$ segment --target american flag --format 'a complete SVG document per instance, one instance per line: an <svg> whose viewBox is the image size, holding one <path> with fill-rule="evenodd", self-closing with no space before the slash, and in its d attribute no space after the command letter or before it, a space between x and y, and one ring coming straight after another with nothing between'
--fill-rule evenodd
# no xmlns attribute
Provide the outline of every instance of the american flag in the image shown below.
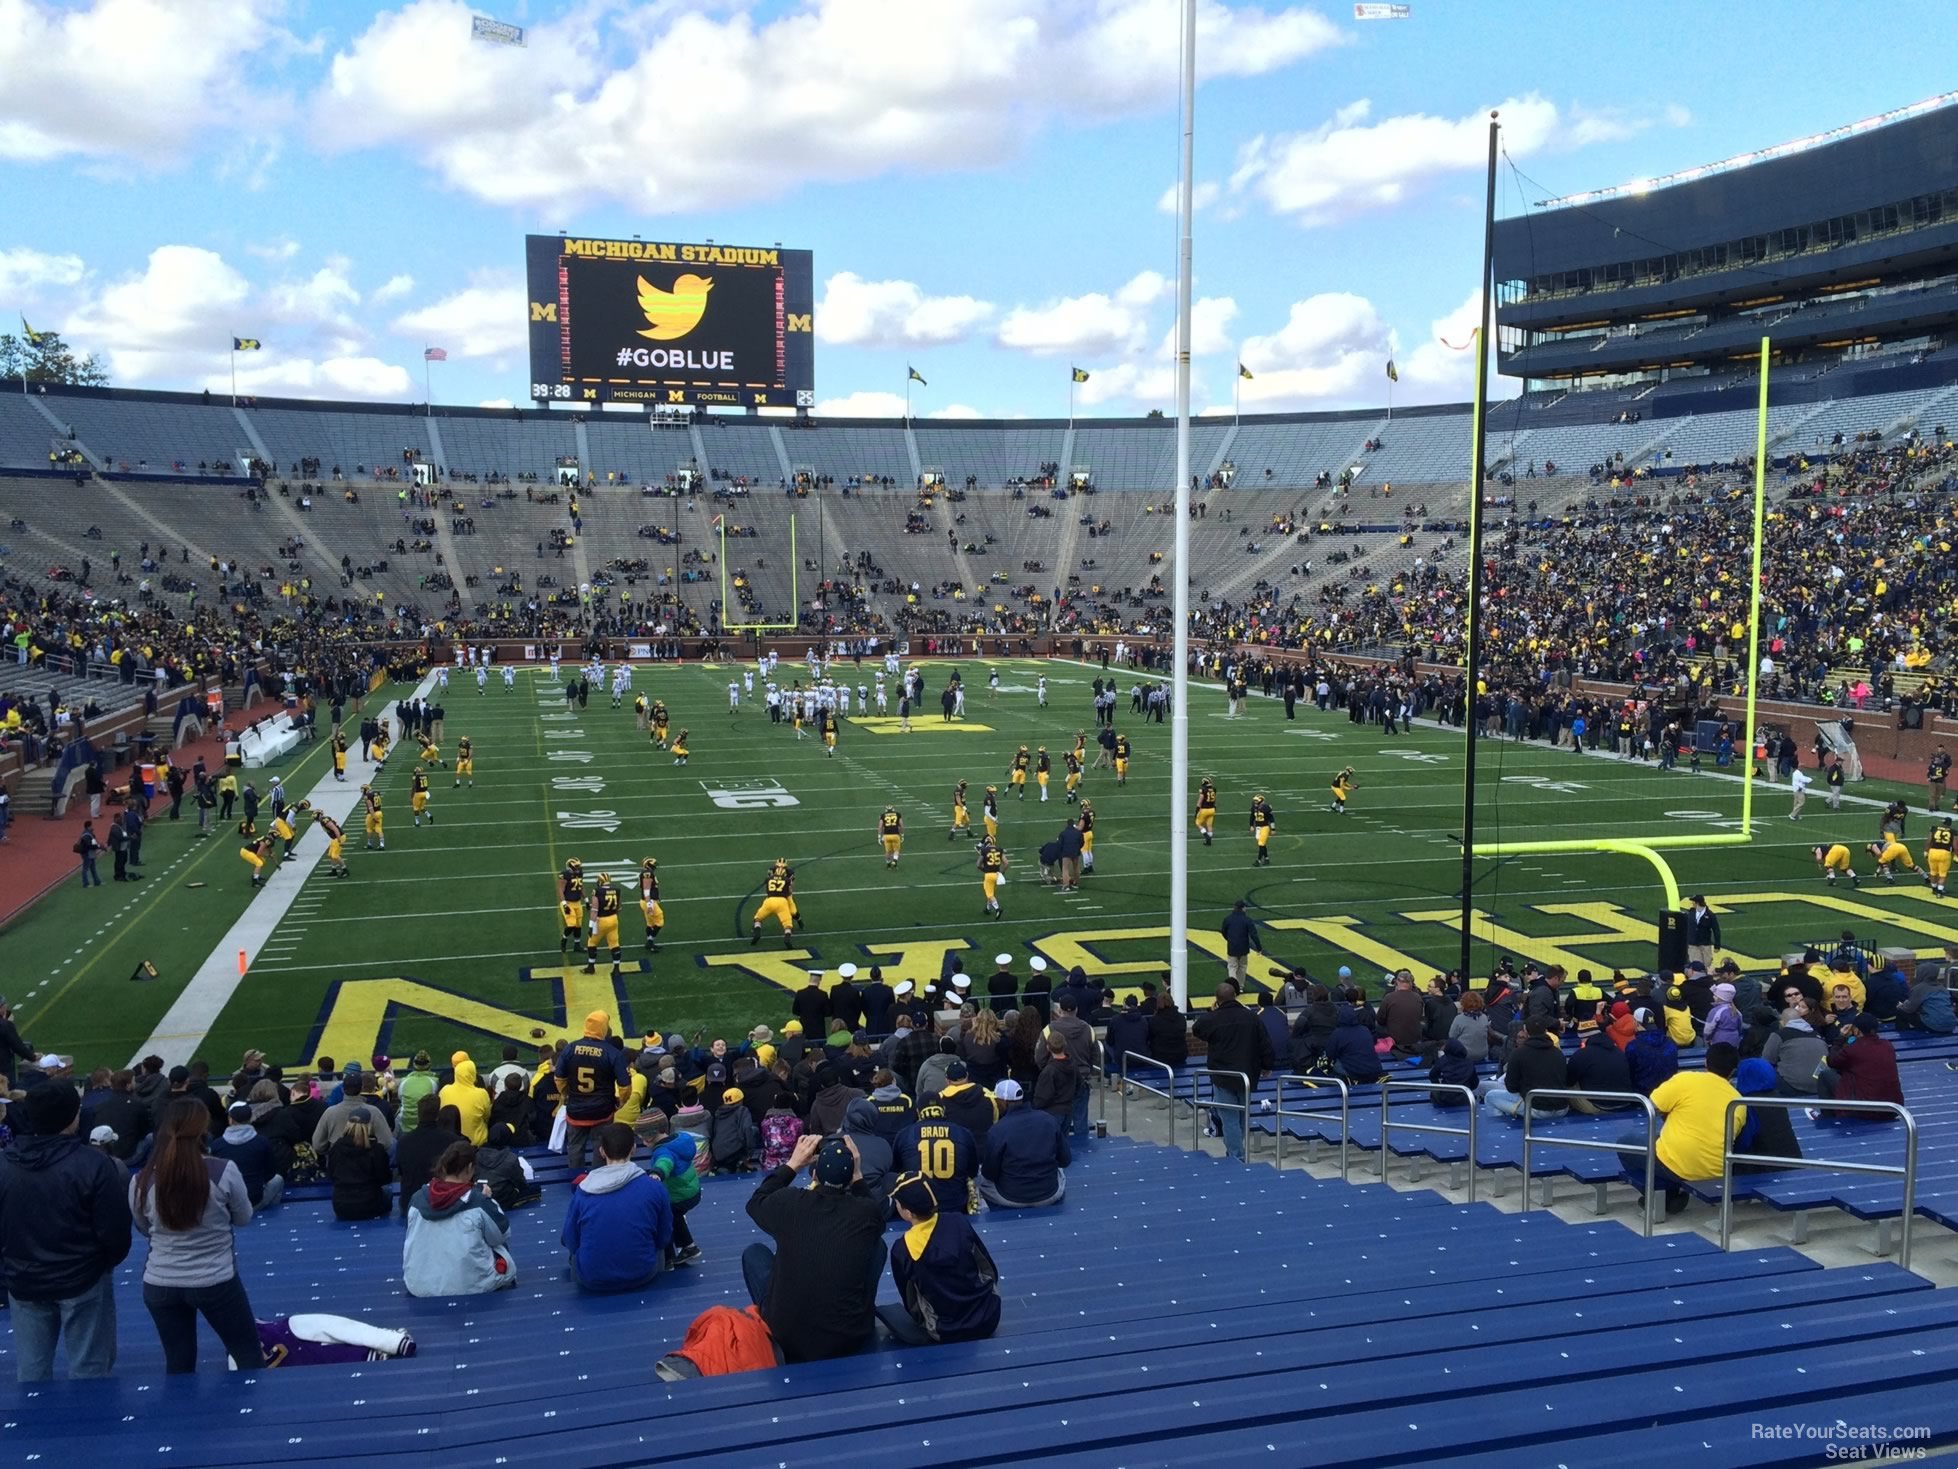
<svg viewBox="0 0 1958 1469"><path fill-rule="evenodd" d="M427 347L424 352L424 360L429 361L446 361L448 355L445 349L437 347Z"/></svg>

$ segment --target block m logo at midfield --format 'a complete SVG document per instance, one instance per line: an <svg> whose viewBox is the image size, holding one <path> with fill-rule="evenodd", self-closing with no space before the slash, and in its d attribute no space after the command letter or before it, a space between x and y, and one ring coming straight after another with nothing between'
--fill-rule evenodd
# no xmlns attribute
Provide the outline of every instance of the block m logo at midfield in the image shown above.
<svg viewBox="0 0 1958 1469"><path fill-rule="evenodd" d="M470 1032L499 1047L506 1042L524 1047L527 1059L541 1042L579 1033L583 1017L594 1010L608 1011L618 1034L636 1034L628 988L630 981L650 971L642 960L625 963L616 982L606 965L595 975L583 975L581 967L520 969L519 981L550 986L550 998L538 1013L506 1009L479 998L410 977L340 980L328 993L319 1022L303 1054L288 1063L309 1066L320 1055L364 1058L383 1053L402 1054L389 1043L398 1021L436 1021L451 1029ZM446 1063L446 1051L436 1061Z"/></svg>

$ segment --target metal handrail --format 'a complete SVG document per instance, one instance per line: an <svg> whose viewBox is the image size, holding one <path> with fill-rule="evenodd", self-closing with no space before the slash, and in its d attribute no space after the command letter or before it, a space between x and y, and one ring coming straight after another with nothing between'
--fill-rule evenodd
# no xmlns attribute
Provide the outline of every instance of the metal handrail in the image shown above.
<svg viewBox="0 0 1958 1469"><path fill-rule="evenodd" d="M1133 1052L1124 1052L1121 1058L1122 1100L1119 1119L1123 1133L1128 1134L1127 1099L1131 1088L1161 1097L1166 1103L1169 1145L1176 1146L1176 1128L1173 1108L1176 1100L1174 1093L1176 1069L1150 1056ZM1131 1081L1128 1073L1130 1060L1163 1070L1169 1078L1167 1090L1158 1090L1137 1081ZM1192 1144L1194 1149L1196 1142L1197 1124L1193 1123Z"/></svg>
<svg viewBox="0 0 1958 1469"><path fill-rule="evenodd" d="M1641 1107L1645 1115L1647 1135L1643 1150L1630 1144L1582 1139L1558 1139L1549 1145L1582 1150L1608 1152L1626 1156L1644 1153L1645 1167L1642 1213L1642 1235L1650 1239L1655 1229L1654 1200L1656 1145L1659 1129L1657 1110L1646 1095L1633 1092L1601 1092L1566 1089L1532 1088L1524 1108L1524 1125L1521 1156L1524 1211L1528 1211L1531 1180L1530 1162L1533 1143L1534 1108L1529 1103L1538 1097L1568 1100L1581 1098L1595 1102L1605 1101L1633 1103Z"/></svg>
<svg viewBox="0 0 1958 1469"><path fill-rule="evenodd" d="M1903 1196L1897 1261L1905 1270L1910 1268L1912 1231L1915 1207L1918 1142L1918 1131L1914 1116L1906 1107L1892 1102L1751 1096L1743 1096L1726 1103L1719 1241L1722 1251L1730 1249L1733 1195L1733 1170L1736 1163L1767 1166L1779 1170L1806 1169L1903 1178ZM1819 1106L1831 1111L1896 1117L1904 1123L1906 1136L1905 1160L1902 1166L1736 1153L1732 1151L1736 1107L1768 1106L1786 1110Z"/></svg>
<svg viewBox="0 0 1958 1469"><path fill-rule="evenodd" d="M1245 1162L1249 1161L1249 1127L1253 1085L1250 1077L1243 1072L1205 1068L1195 1074L1192 1096L1192 1104L1199 1116L1204 1105L1218 1111L1237 1110L1242 1114L1241 1135ZM1216 1077L1234 1078L1243 1083L1242 1103L1221 1102L1217 1100ZM1211 1096L1207 1102L1200 1098L1201 1083L1207 1079L1211 1084ZM1200 1148L1197 1131L1193 1130L1193 1142Z"/></svg>
<svg viewBox="0 0 1958 1469"><path fill-rule="evenodd" d="M1340 1175L1342 1182L1348 1182L1350 1133L1350 1086L1344 1079L1336 1077L1308 1077L1288 1075L1276 1079L1276 1110L1271 1115L1279 1119L1276 1127L1277 1147L1277 1166L1282 1169L1285 1161L1286 1134L1281 1122L1289 1116L1314 1121L1322 1114L1312 1112L1288 1112L1284 1106L1286 1084L1314 1088L1329 1085L1338 1087L1341 1096Z"/></svg>
<svg viewBox="0 0 1958 1469"><path fill-rule="evenodd" d="M1433 1082L1389 1079L1381 1083L1381 1182L1386 1183L1390 1156L1389 1139L1393 1129L1467 1138L1467 1202L1474 1203L1476 1199L1477 1154L1476 1148L1478 1104L1473 1089L1467 1086ZM1389 1116L1394 1088L1422 1091L1429 1094L1443 1090L1461 1093L1467 1099L1468 1115L1466 1128L1447 1127L1436 1124L1394 1122Z"/></svg>

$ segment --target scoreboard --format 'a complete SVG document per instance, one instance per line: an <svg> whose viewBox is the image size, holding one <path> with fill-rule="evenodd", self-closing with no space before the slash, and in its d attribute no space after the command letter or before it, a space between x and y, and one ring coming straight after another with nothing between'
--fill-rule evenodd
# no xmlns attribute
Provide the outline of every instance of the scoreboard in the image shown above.
<svg viewBox="0 0 1958 1469"><path fill-rule="evenodd" d="M532 400L642 402L656 405L813 406L813 265L810 251L763 247L534 235L526 238Z"/></svg>

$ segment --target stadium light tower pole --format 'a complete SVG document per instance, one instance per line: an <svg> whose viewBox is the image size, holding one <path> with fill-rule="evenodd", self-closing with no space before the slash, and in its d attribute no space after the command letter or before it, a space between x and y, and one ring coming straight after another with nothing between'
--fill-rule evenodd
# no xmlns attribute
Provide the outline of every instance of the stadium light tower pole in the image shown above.
<svg viewBox="0 0 1958 1469"><path fill-rule="evenodd" d="M1193 195L1193 118L1195 91L1196 0L1181 0L1181 128L1178 185L1178 252L1175 393L1176 401L1175 506L1171 729L1171 772L1169 808L1171 866L1169 967L1173 999L1180 1010L1187 1010L1189 999L1188 946L1188 846L1184 823L1189 781L1189 582L1191 339Z"/></svg>
<svg viewBox="0 0 1958 1469"><path fill-rule="evenodd" d="M1500 119L1492 112L1489 124L1485 223L1480 280L1481 301L1479 329L1474 339L1476 353L1468 548L1467 619L1464 652L1464 769L1459 966L1464 986L1472 978L1471 958L1474 905L1474 835L1477 741L1475 710L1481 650L1481 601L1483 581L1482 524L1487 403L1487 371L1491 326L1494 234Z"/></svg>

